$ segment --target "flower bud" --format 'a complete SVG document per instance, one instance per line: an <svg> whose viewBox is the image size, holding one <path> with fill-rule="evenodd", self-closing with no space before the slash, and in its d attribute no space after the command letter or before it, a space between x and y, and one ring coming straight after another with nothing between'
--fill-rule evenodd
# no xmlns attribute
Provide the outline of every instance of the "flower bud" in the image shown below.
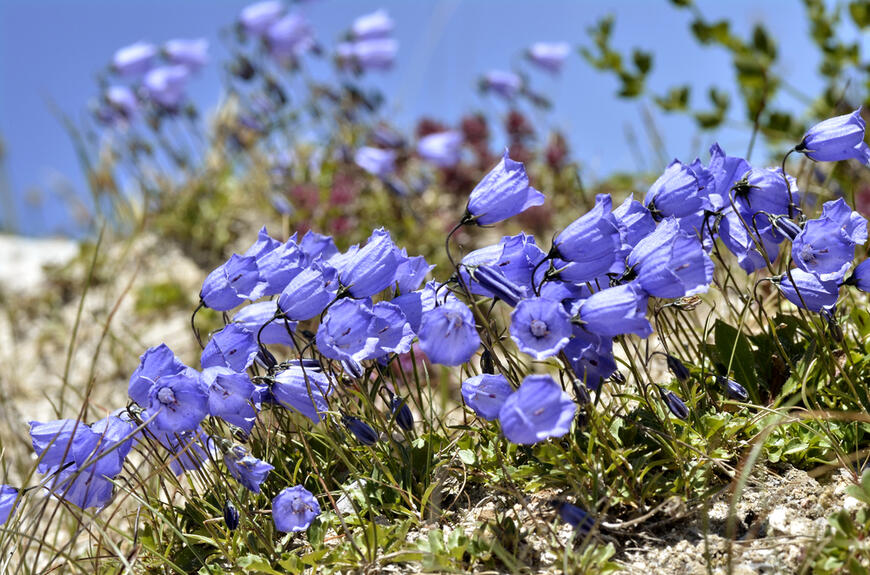
<svg viewBox="0 0 870 575"><path fill-rule="evenodd" d="M668 354L666 357L667 366L678 380L683 383L689 379L690 375L688 368L677 358Z"/></svg>
<svg viewBox="0 0 870 575"><path fill-rule="evenodd" d="M359 442L365 445L374 445L379 439L377 432L370 426L358 418L351 416L343 416L342 421L347 428L356 438Z"/></svg>
<svg viewBox="0 0 870 575"><path fill-rule="evenodd" d="M223 510L223 516L227 527L230 531L234 531L239 526L239 513L231 501L227 500L225 503Z"/></svg>
<svg viewBox="0 0 870 575"><path fill-rule="evenodd" d="M396 423L403 429L407 431L412 431L414 424L414 417L405 399L395 395L392 395L390 406L391 412L395 418Z"/></svg>
<svg viewBox="0 0 870 575"><path fill-rule="evenodd" d="M663 388L659 387L660 395L670 411L674 416L682 420L688 419L690 412L684 401L676 394Z"/></svg>
<svg viewBox="0 0 870 575"><path fill-rule="evenodd" d="M723 386L728 397L736 401L747 402L749 398L747 390L741 385L731 379L719 376L716 376L717 383Z"/></svg>
<svg viewBox="0 0 870 575"><path fill-rule="evenodd" d="M553 504L556 508L562 520L571 525L582 535L588 534L595 525L595 520L584 510L574 505L564 501L554 501Z"/></svg>

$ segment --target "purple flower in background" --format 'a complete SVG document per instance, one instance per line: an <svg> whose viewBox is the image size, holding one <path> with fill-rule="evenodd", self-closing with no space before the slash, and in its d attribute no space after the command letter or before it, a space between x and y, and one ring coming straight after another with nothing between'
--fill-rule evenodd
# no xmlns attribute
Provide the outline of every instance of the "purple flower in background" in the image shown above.
<svg viewBox="0 0 870 575"><path fill-rule="evenodd" d="M253 35L261 35L265 33L271 25L278 21L284 13L285 8L282 2L277 0L266 0L249 5L242 10L239 16L239 23L246 32Z"/></svg>
<svg viewBox="0 0 870 575"><path fill-rule="evenodd" d="M681 230L679 222L674 218L668 218L659 224L654 232L639 242L632 250L627 259L627 264L633 271L641 288L651 296L665 298L676 298L706 292L712 280L714 265L697 237Z"/></svg>
<svg viewBox="0 0 870 575"><path fill-rule="evenodd" d="M417 153L423 159L439 167L446 168L452 167L459 162L460 158L462 140L462 136L459 132L453 131L445 131L427 135L420 139L417 145Z"/></svg>
<svg viewBox="0 0 870 575"><path fill-rule="evenodd" d="M682 220L686 219L687 225L700 229L704 210L711 208L708 196L709 190L703 189L698 180L697 173L688 166L675 159L666 169L664 173L652 184L645 197L644 204L657 219L673 216Z"/></svg>
<svg viewBox="0 0 870 575"><path fill-rule="evenodd" d="M209 43L207 39L203 38L196 39L175 39L167 41L163 47L163 52L167 60L172 64L184 66L191 72L194 73L198 71L207 64Z"/></svg>
<svg viewBox="0 0 870 575"><path fill-rule="evenodd" d="M624 246L634 247L639 241L654 231L656 227L656 223L648 209L640 202L630 196L618 207L613 210L612 214L615 220L620 233L621 239Z"/></svg>
<svg viewBox="0 0 870 575"><path fill-rule="evenodd" d="M816 161L838 161L853 158L860 160L863 164L870 164L870 149L864 141L865 122L861 114L862 110L860 107L852 113L828 119L817 124L809 130L795 150Z"/></svg>
<svg viewBox="0 0 870 575"><path fill-rule="evenodd" d="M308 22L302 15L295 13L285 15L269 26L265 34L266 44L271 55L278 60L291 60L304 54L314 47L315 41Z"/></svg>
<svg viewBox="0 0 870 575"><path fill-rule="evenodd" d="M466 379L461 385L461 393L464 401L478 416L488 421L492 421L498 418L501 409L507 399L514 391L504 376L500 374L482 374Z"/></svg>
<svg viewBox="0 0 870 575"><path fill-rule="evenodd" d="M359 17L355 19L351 27L351 35L355 40L359 40L377 38L382 38L390 35L394 27L394 23L385 9L380 9L376 11Z"/></svg>
<svg viewBox="0 0 870 575"><path fill-rule="evenodd" d="M569 359L572 369L578 378L585 383L586 387L593 390L598 389L602 380L613 374L617 368L612 351L612 339L590 333L581 327L575 325L571 338L563 351Z"/></svg>
<svg viewBox="0 0 870 575"><path fill-rule="evenodd" d="M307 320L321 313L336 296L338 288L337 273L335 269L326 263L316 262L310 267L305 269L294 277L278 298L278 307L289 319L297 321Z"/></svg>
<svg viewBox="0 0 870 575"><path fill-rule="evenodd" d="M314 519L320 514L320 507L313 494L300 485L283 489L272 501L272 514L276 530L283 532L297 532L306 530Z"/></svg>
<svg viewBox="0 0 870 575"><path fill-rule="evenodd" d="M845 282L846 285L851 285L864 292L870 292L870 260L865 260L856 266L851 275Z"/></svg>
<svg viewBox="0 0 870 575"><path fill-rule="evenodd" d="M127 77L134 77L143 75L151 69L157 56L158 51L157 47L152 44L145 42L138 42L122 48L116 51L112 60L112 70L119 75Z"/></svg>
<svg viewBox="0 0 870 575"><path fill-rule="evenodd" d="M18 496L19 490L9 485L0 485L0 525L7 523L13 511Z"/></svg>
<svg viewBox="0 0 870 575"><path fill-rule="evenodd" d="M140 364L131 376L128 389L128 394L131 399L141 406L148 406L150 389L164 376L175 375L186 371L196 373L193 369L183 364L165 343L155 347L149 348L140 358Z"/></svg>
<svg viewBox="0 0 870 575"><path fill-rule="evenodd" d="M556 508L561 519L576 529L582 535L588 534L595 525L595 519L585 511L579 507L567 502L556 502Z"/></svg>
<svg viewBox="0 0 870 575"><path fill-rule="evenodd" d="M202 375L203 384L208 387L208 410L210 415L217 417L250 433L256 420L257 412L252 403L252 398L255 388L249 376L245 373L236 372L225 366L213 366L203 370Z"/></svg>
<svg viewBox="0 0 870 575"><path fill-rule="evenodd" d="M103 95L106 104L109 108L112 116L129 122L135 117L138 111L139 105L135 95L129 87L121 85L117 85L108 87Z"/></svg>
<svg viewBox="0 0 870 575"><path fill-rule="evenodd" d="M824 203L821 218L807 221L799 234L795 237L792 247L792 258L800 268L818 276L821 281L841 281L853 260L856 245L865 243L867 239L867 221L859 213L852 211L843 198Z"/></svg>
<svg viewBox="0 0 870 575"><path fill-rule="evenodd" d="M235 323L230 323L212 336L201 355L201 364L202 368L217 366L226 366L237 372L243 372L253 363L258 351L258 347L255 335Z"/></svg>
<svg viewBox="0 0 870 575"><path fill-rule="evenodd" d="M317 348L326 357L338 360L351 360L359 361L370 358L377 349L378 339L369 335L369 326L374 316L367 305L350 299L342 299L329 308L317 331Z"/></svg>
<svg viewBox="0 0 870 575"><path fill-rule="evenodd" d="M444 303L423 313L420 328L418 334L420 346L432 363L450 366L460 365L468 361L480 346L480 338L476 328L473 315L470 309L464 304L455 299L449 299Z"/></svg>
<svg viewBox="0 0 870 575"><path fill-rule="evenodd" d="M571 49L570 45L565 42L538 42L531 45L526 54L527 58L538 67L550 73L559 73L561 70L565 61L570 53Z"/></svg>
<svg viewBox="0 0 870 575"><path fill-rule="evenodd" d="M366 146L357 149L354 158L355 163L361 168L370 174L382 178L392 173L395 169L396 152L393 150L388 150Z"/></svg>
<svg viewBox="0 0 870 575"><path fill-rule="evenodd" d="M598 194L593 209L573 222L557 235L552 244L559 258L579 264L577 272L582 271L582 276L573 275L572 281L579 283L591 280L609 271L615 264L620 268L627 252L621 248L623 242L618 222L611 211L612 199L609 194Z"/></svg>
<svg viewBox="0 0 870 575"><path fill-rule="evenodd" d="M247 256L240 256L234 253L228 261L211 272L204 281L200 294L200 298L207 307L220 311L233 309L248 299L258 299L263 293L267 284L262 280L255 257Z"/></svg>
<svg viewBox="0 0 870 575"><path fill-rule="evenodd" d="M632 333L644 338L652 334L652 327L646 317L648 296L635 283L630 283L605 289L595 293L581 304L579 315L584 324L585 329L601 336L612 337L619 335Z"/></svg>
<svg viewBox="0 0 870 575"><path fill-rule="evenodd" d="M270 471L275 468L271 465L254 457L241 446L236 445L224 454L223 460L230 474L241 484L250 491L254 493L260 493L260 486L266 479Z"/></svg>
<svg viewBox="0 0 870 575"><path fill-rule="evenodd" d="M569 432L576 412L576 405L554 380L549 375L530 375L525 378L517 391L508 397L499 412L499 419L504 436L514 444L533 444L554 437L560 437Z"/></svg>
<svg viewBox="0 0 870 575"><path fill-rule="evenodd" d="M530 186L528 177L522 163L511 160L506 149L503 158L481 181L472 191L467 206L467 210L477 224L482 225L497 223L520 213L531 207L543 204L546 198L543 194Z"/></svg>
<svg viewBox="0 0 870 575"><path fill-rule="evenodd" d="M511 316L510 334L520 350L539 360L555 355L568 343L572 330L570 317L563 307L558 302L538 297L523 300L519 302Z"/></svg>
<svg viewBox="0 0 870 575"><path fill-rule="evenodd" d="M343 42L336 47L336 56L340 65L353 68L362 71L373 69L384 70L391 68L395 60L398 49L398 42L392 38L372 38L374 39L361 40L353 42Z"/></svg>
<svg viewBox="0 0 870 575"><path fill-rule="evenodd" d="M290 330L295 330L296 322L282 318L272 321L260 332L261 327L272 319L278 311L277 303L273 300L259 302L245 306L233 316L233 322L254 335L255 340L258 333L260 334L260 342L264 344L275 344L293 346L294 342L287 330L285 323L289 324Z"/></svg>
<svg viewBox="0 0 870 575"><path fill-rule="evenodd" d="M486 73L481 81L481 86L484 91L493 92L508 100L512 100L522 89L522 79L516 73L500 70L493 70Z"/></svg>
<svg viewBox="0 0 870 575"><path fill-rule="evenodd" d="M149 400L142 419L153 419L150 425L156 430L170 432L190 431L196 429L208 413L208 393L199 373L194 371L165 376L153 385L149 394Z"/></svg>
<svg viewBox="0 0 870 575"><path fill-rule="evenodd" d="M339 277L340 282L354 298L364 298L374 295L390 286L394 281L398 265L401 259L401 253L393 242L389 233L383 228L379 228L372 233L365 245L355 253L341 270Z"/></svg>
<svg viewBox="0 0 870 575"><path fill-rule="evenodd" d="M155 103L169 110L176 110L185 98L187 85L190 75L190 70L185 66L174 65L155 67L144 76L143 84L146 95Z"/></svg>
<svg viewBox="0 0 870 575"><path fill-rule="evenodd" d="M835 304L839 294L839 287L837 281L822 281L815 274L796 268L790 271L791 279L785 274L773 280L786 298L797 306L818 313L824 308Z"/></svg>
<svg viewBox="0 0 870 575"><path fill-rule="evenodd" d="M287 369L276 375L272 387L272 393L276 401L286 408L297 411L315 423L320 422L322 418L321 414L329 409L326 398L332 391L334 384L330 377L315 367L309 367L297 361Z"/></svg>

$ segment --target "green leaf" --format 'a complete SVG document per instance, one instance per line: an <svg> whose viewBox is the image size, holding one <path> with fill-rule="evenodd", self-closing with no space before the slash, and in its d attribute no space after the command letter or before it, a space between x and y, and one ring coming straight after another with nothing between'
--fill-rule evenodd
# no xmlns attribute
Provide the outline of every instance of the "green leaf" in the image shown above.
<svg viewBox="0 0 870 575"><path fill-rule="evenodd" d="M690 87L687 85L672 87L664 97L657 96L653 99L659 107L667 112L687 110L690 94Z"/></svg>
<svg viewBox="0 0 870 575"><path fill-rule="evenodd" d="M476 461L476 455L471 450L467 449L461 449L458 453L459 458L467 465L474 465Z"/></svg>
<svg viewBox="0 0 870 575"><path fill-rule="evenodd" d="M635 66L641 75L647 75L651 69L653 60L653 56L651 53L635 48L632 53L632 58Z"/></svg>
<svg viewBox="0 0 870 575"><path fill-rule="evenodd" d="M281 575L283 573L272 568L270 561L260 556L249 554L238 559L236 565L242 568L245 573L262 573L268 575Z"/></svg>
<svg viewBox="0 0 870 575"><path fill-rule="evenodd" d="M856 26L860 29L870 27L870 4L863 0L857 0L849 3L849 12L852 19Z"/></svg>

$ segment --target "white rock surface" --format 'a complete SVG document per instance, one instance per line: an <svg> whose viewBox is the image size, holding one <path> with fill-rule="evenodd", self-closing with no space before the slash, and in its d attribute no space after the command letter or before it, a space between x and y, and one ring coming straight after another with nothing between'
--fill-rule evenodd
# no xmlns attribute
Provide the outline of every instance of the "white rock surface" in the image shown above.
<svg viewBox="0 0 870 575"><path fill-rule="evenodd" d="M70 239L32 238L10 235L0 235L0 290L11 292L25 292L39 288L45 278L43 269L45 265L61 265L70 261L78 252L78 243Z"/></svg>

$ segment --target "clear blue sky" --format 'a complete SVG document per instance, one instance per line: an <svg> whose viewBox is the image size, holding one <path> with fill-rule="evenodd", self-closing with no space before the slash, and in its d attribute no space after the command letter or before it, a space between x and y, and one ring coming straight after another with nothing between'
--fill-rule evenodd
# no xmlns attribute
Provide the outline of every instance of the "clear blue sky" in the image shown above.
<svg viewBox="0 0 870 575"><path fill-rule="evenodd" d="M246 2L234 0L0 0L0 133L7 147L7 161L0 182L15 197L15 221L21 234L43 234L74 229L66 204L53 189L84 196L88 195L68 137L48 106L51 101L71 117L80 114L96 95L95 77L117 48L142 39L157 43L176 37L209 37L213 63L191 83L191 97L203 107L213 106L220 97L217 63L227 55L217 38L217 31L231 23ZM617 2L558 0L317 0L300 6L312 22L319 40L329 47L356 17L383 6L394 18L401 51L393 71L373 75L365 81L378 83L388 96L390 117L402 128L410 128L421 113L453 122L469 109L503 109L503 105L480 96L475 89L476 77L490 68L508 69L518 62L521 51L534 41L563 41L588 45L585 29L610 12L616 16L615 46L624 51L635 45L654 51L656 63L650 81L654 92L678 83L691 82L698 102L711 84L734 86L728 57L718 49L697 47L688 33L689 15L672 7L666 0L625 0ZM639 106L615 99L616 82L592 70L575 51L559 79L536 73L533 83L554 100L554 110L539 120L568 132L575 157L581 158L589 177L639 168L625 137L626 127L634 128L647 155ZM814 94L819 86L814 52L806 47L808 26L798 0L731 0L700 3L709 20L730 15L737 29L748 32L756 21L764 21L774 33L782 55L782 72L806 93ZM740 126L729 127L712 136L700 135L686 118L656 114L665 138L666 156L691 160L717 138L726 150L743 153L749 134ZM42 207L35 207L24 200L34 188L44 191ZM797 101L783 100L785 108L803 109ZM10 221L9 214L0 210L0 220ZM743 117L736 109L731 117Z"/></svg>

